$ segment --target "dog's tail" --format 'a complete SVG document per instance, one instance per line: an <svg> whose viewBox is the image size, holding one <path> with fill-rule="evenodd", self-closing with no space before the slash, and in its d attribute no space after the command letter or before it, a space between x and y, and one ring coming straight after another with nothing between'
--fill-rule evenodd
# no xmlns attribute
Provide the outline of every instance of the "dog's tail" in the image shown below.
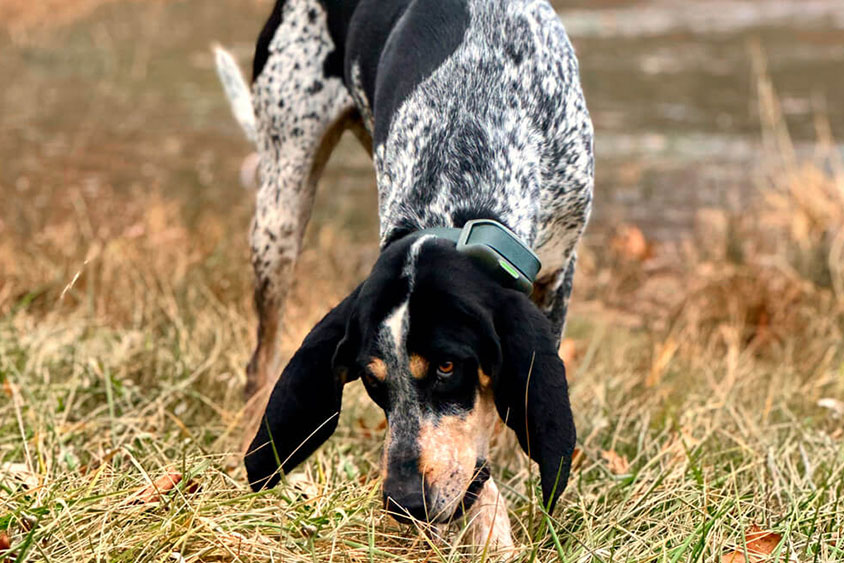
<svg viewBox="0 0 844 563"><path fill-rule="evenodd" d="M229 100L233 114L243 130L248 140L257 145L257 131L256 122L250 89L247 84L239 67L233 56L219 45L214 45L214 49L217 72L224 89L226 95Z"/></svg>

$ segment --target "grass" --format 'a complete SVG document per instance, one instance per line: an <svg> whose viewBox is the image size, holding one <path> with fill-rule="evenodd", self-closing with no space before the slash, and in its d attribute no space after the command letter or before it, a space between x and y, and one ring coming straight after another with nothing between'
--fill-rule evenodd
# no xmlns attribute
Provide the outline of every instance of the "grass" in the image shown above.
<svg viewBox="0 0 844 563"><path fill-rule="evenodd" d="M194 226L183 224L182 211L162 197L142 195L124 211L138 214L131 232L102 240L89 234L109 219L84 212L45 225L25 248L13 235L5 253L0 350L0 461L0 529L6 529L18 560L176 560L455 561L467 557L450 536L430 539L392 523L379 509L380 414L357 387L346 395L339 433L279 489L255 495L247 490L239 453L246 422L240 394L253 335L244 244L224 235L243 215L208 212ZM753 522L784 535L781 554L807 561L835 561L844 557L844 454L842 420L817 401L844 398L841 303L834 290L799 277L783 282L761 256L745 263L684 260L665 280L680 279L688 291L659 317L618 306L637 301L643 286L623 279L641 277L649 262L631 263L622 255L601 262L587 257L569 333L577 351L569 367L582 459L551 521L545 521L535 502L537 477L507 432L498 432L494 444L495 476L506 494L523 561L707 561L740 544L743 533ZM368 249L338 248L337 236L325 230L312 234L300 274L287 324L284 343L288 355L323 311L340 298L363 266L345 267L338 254L357 256L364 266ZM178 486L155 504L129 504L138 489L171 470L181 472L201 487L190 494ZM629 470L617 475L606 459L610 450L629 462ZM746 231L732 246L753 242ZM606 269L619 281L601 284ZM101 203L115 194L98 194Z"/></svg>
<svg viewBox="0 0 844 563"><path fill-rule="evenodd" d="M11 544L0 560L99 561L471 561L456 528L442 536L397 525L381 512L378 469L383 416L357 385L348 391L336 435L276 490L255 494L247 489L240 454L251 421L241 397L246 362L255 336L246 232L250 210L246 201L194 206L155 187L120 191L102 183L55 191L48 202L0 208L0 531ZM493 442L494 476L507 499L521 561L712 561L743 545L745 532L754 524L783 536L773 560L838 561L844 559L844 233L844 169L823 134L811 159L794 156L770 84L760 81L760 106L771 158L753 206L737 217L715 211L703 218L699 238L638 253L622 240L609 251L585 241L566 347L580 457L556 512L549 519L537 507L538 476L509 433L499 426ZM375 255L374 246L349 243L347 233L317 226L309 234L284 328L283 349L288 358L312 325L365 274ZM135 503L136 493L172 471L185 478L154 503ZM21 198L16 186L0 185L0 200Z"/></svg>

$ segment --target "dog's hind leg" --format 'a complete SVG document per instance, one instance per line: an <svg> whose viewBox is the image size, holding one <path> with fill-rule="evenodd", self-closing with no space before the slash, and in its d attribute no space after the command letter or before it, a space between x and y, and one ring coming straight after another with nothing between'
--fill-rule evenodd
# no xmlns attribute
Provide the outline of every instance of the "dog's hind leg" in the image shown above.
<svg viewBox="0 0 844 563"><path fill-rule="evenodd" d="M251 396L279 373L279 332L283 308L306 227L310 217L317 183L323 167L343 131L357 115L352 99L340 78L326 74L325 58L335 49L328 30L325 10L319 0L298 0L294 2L279 2L258 43L253 91L260 159L260 184L250 238L255 281L255 300L259 321L257 346L247 369L246 396Z"/></svg>

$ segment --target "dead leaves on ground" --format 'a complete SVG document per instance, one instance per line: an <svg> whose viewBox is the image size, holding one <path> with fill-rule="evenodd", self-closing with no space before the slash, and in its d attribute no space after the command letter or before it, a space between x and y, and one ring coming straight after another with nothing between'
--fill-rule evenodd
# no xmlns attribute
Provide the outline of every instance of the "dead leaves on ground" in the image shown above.
<svg viewBox="0 0 844 563"><path fill-rule="evenodd" d="M607 464L609 471L615 475L627 475L630 471L630 463L625 457L612 450L605 450L601 452L601 457Z"/></svg>
<svg viewBox="0 0 844 563"><path fill-rule="evenodd" d="M611 250L616 257L621 260L631 262L642 262L652 257L654 253L653 245L649 243L642 231L637 227L633 225L621 225L615 232L610 242L610 246Z"/></svg>
<svg viewBox="0 0 844 563"><path fill-rule="evenodd" d="M160 501L162 497L175 488L183 481L183 474L176 472L170 472L158 478L149 485L145 487L141 487L127 499L126 504L131 505L142 505L154 503ZM195 481L190 480L182 488L183 492L190 494L196 492L200 485Z"/></svg>
<svg viewBox="0 0 844 563"><path fill-rule="evenodd" d="M373 427L369 425L363 417L358 417L357 421L357 425L361 432L361 434L364 438L369 439L383 436L387 426L386 418L381 419L380 422Z"/></svg>
<svg viewBox="0 0 844 563"><path fill-rule="evenodd" d="M9 536L4 532L0 534L0 562L5 561L6 556L11 554L7 553L11 550L11 541Z"/></svg>
<svg viewBox="0 0 844 563"><path fill-rule="evenodd" d="M0 563L5 563L18 560L18 555L14 552L11 551L11 541L9 536L5 533L0 533Z"/></svg>
<svg viewBox="0 0 844 563"><path fill-rule="evenodd" d="M559 353L560 357L563 361L566 368L570 371L576 360L578 355L578 347L575 341L570 338L564 338L560 344ZM571 377L570 372L567 376Z"/></svg>
<svg viewBox="0 0 844 563"><path fill-rule="evenodd" d="M13 399L17 391L17 387L11 383L8 379L4 379L2 383L2 387L4 394Z"/></svg>
<svg viewBox="0 0 844 563"><path fill-rule="evenodd" d="M817 403L818 406L829 410L835 418L840 418L844 417L844 402L833 398L821 398Z"/></svg>
<svg viewBox="0 0 844 563"><path fill-rule="evenodd" d="M613 450L601 450L599 456L605 462L607 470L614 475L621 476L630 474L630 463L627 458ZM582 468L588 457L584 451L580 448L576 447L572 453L571 471L576 471Z"/></svg>
<svg viewBox="0 0 844 563"><path fill-rule="evenodd" d="M22 485L25 489L32 490L38 487L40 483L39 476L35 473L24 463L17 463L7 462L0 465L0 482L6 486L15 489Z"/></svg>
<svg viewBox="0 0 844 563"><path fill-rule="evenodd" d="M746 553L743 546L739 546L736 550L723 555L721 559L721 563L758 563L766 560L769 555L773 554L782 539L782 535L772 532L763 530L758 526L754 524L745 532L745 537Z"/></svg>

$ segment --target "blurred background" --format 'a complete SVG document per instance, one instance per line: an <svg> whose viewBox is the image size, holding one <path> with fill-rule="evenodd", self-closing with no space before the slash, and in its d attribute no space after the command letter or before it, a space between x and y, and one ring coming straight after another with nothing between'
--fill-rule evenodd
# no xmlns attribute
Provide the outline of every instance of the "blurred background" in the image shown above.
<svg viewBox="0 0 844 563"><path fill-rule="evenodd" d="M4 84L0 114L0 184L3 190L3 229L18 233L33 232L75 190L94 197L102 189L160 191L165 198L179 201L193 217L207 208L247 205L252 197L238 189L237 169L249 148L230 116L214 74L209 47L215 40L232 49L248 69L255 39L272 4L269 0L216 1L3 0L0 4L0 69ZM635 222L649 239L671 239L687 234L699 209L710 207L740 207L764 157L756 89L763 55L798 153L812 152L819 134L818 118L824 119L822 134L844 137L844 5L836 0L585 0L555 2L580 56L584 86L597 131L597 183L594 220L589 236L594 239L621 222ZM367 156L348 137L335 156L324 184L315 219L318 224L328 218L344 233L371 242L375 233L373 176Z"/></svg>
<svg viewBox="0 0 844 563"><path fill-rule="evenodd" d="M679 560L687 548L709 557L739 545L745 523L766 521L814 561L842 560L841 490L828 484L841 475L844 399L844 146L844 1L834 0L560 0L553 2L574 41L596 133L597 175L593 218L581 249L567 338L562 342L582 455L556 521L562 538L532 534L536 507L522 494L533 473L508 433L498 433L493 448L497 479L520 522L516 538L554 561L562 550L581 562L608 546L632 560ZM347 392L337 436L297 473L314 502L247 496L238 454L251 423L241 395L255 328L247 236L255 195L240 180L250 148L232 117L213 68L211 45L219 41L249 69L255 40L272 6L269 0L0 0L0 471L0 481L11 494L0 500L0 560L4 528L16 545L36 546L59 561L92 549L89 536L129 561L172 547L174 536L195 560L248 548L259 561L282 549L279 561L330 551L370 544L375 520L379 544L402 557L428 557L396 536L376 507L382 416L357 387ZM377 254L376 196L371 161L347 133L324 174L282 330L285 359L322 315L366 275ZM161 516L128 520L113 510L114 500L175 466L203 482L203 492ZM709 518L699 543L702 509L732 505ZM75 498L73 518L43 507L64 503Z"/></svg>

